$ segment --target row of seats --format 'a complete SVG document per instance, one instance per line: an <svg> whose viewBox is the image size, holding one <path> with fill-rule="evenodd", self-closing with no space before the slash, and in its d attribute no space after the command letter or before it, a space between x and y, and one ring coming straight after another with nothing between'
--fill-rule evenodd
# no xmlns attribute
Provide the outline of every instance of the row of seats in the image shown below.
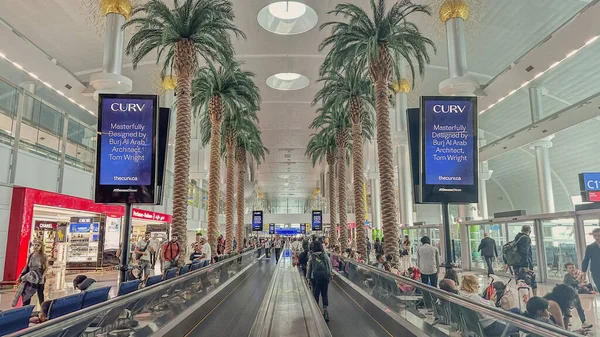
<svg viewBox="0 0 600 337"><path fill-rule="evenodd" d="M107 301L111 287L108 286L52 300L48 313L49 320L66 315L85 308ZM33 304L28 306L22 307L0 312L0 336L2 336L27 328L34 308ZM144 284L144 287L149 287L157 284L164 280L168 280L195 270L208 266L209 261L195 261L180 268L173 268L169 269L162 275L149 276ZM140 288L142 280L132 280L120 284L118 290L116 297L126 295Z"/></svg>

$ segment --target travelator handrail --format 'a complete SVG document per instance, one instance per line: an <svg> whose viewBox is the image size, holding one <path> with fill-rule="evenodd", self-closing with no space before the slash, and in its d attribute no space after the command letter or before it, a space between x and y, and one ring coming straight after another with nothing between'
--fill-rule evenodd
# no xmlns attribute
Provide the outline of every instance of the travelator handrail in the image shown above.
<svg viewBox="0 0 600 337"><path fill-rule="evenodd" d="M443 300L466 308L488 316L497 320L505 322L533 334L550 337L580 337L582 335L538 321L532 319L528 317L499 309L495 307L484 305L462 297L425 284L406 277L382 271L373 266L351 260L338 254L335 254L340 260L346 263L351 263L381 277L389 279L412 286L416 288L429 293Z"/></svg>
<svg viewBox="0 0 600 337"><path fill-rule="evenodd" d="M11 337L15 336L42 337L56 333L68 327L73 326L102 314L111 310L122 307L142 299L151 294L164 294L170 289L178 284L183 284L191 279L195 278L202 274L218 268L241 258L252 254L256 254L256 249L249 248L238 254L230 257L224 260L173 278L168 280L164 280L154 285L144 288L139 289L129 294L112 298L105 302L59 317L9 335Z"/></svg>
<svg viewBox="0 0 600 337"><path fill-rule="evenodd" d="M270 336L270 325L277 313L274 307L273 299L280 271L284 267L283 256L286 251L291 252L290 244L286 243L282 251L279 259L280 263L275 270L264 298L251 329L248 337L266 337ZM301 303L297 303L297 305L307 304L309 315L303 318L311 320L306 322L307 336L314 337L331 337L331 334L323 317L316 301L314 300L313 295L299 271L294 266L295 272L291 274L295 279L299 279L300 286L299 289L301 299L306 299ZM298 331L296 336L300 336L301 332Z"/></svg>

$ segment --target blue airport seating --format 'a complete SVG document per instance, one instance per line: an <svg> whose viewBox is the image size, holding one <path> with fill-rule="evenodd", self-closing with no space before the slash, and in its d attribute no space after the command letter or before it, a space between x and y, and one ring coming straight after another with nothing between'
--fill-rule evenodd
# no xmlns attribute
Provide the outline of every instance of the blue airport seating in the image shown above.
<svg viewBox="0 0 600 337"><path fill-rule="evenodd" d="M101 303L108 300L109 292L111 288L109 285L108 287L104 287L84 292L83 302L82 305L82 309Z"/></svg>
<svg viewBox="0 0 600 337"><path fill-rule="evenodd" d="M191 266L191 271L194 271L200 269L202 267L203 263L193 263Z"/></svg>
<svg viewBox="0 0 600 337"><path fill-rule="evenodd" d="M201 268L208 266L210 262L209 260L205 260L203 263Z"/></svg>
<svg viewBox="0 0 600 337"><path fill-rule="evenodd" d="M191 265L192 264L188 264L184 265L184 266L180 268L179 275L183 275L190 271Z"/></svg>
<svg viewBox="0 0 600 337"><path fill-rule="evenodd" d="M162 281L162 275L153 275L155 276L151 276L146 280L145 285L147 287L154 285Z"/></svg>
<svg viewBox="0 0 600 337"><path fill-rule="evenodd" d="M141 280L132 280L134 281L130 281L121 283L119 287L117 296L120 296L128 294L136 290L138 290L140 283L141 285Z"/></svg>
<svg viewBox="0 0 600 337"><path fill-rule="evenodd" d="M82 308L83 300L85 293L79 293L52 300L49 310L48 315L48 319L54 319L81 309Z"/></svg>
<svg viewBox="0 0 600 337"><path fill-rule="evenodd" d="M29 319L35 306L29 304L28 306L16 308L0 312L0 336L4 336L23 329L27 328L29 324Z"/></svg>
<svg viewBox="0 0 600 337"><path fill-rule="evenodd" d="M172 269L168 269L165 273L165 275L164 279L167 280L171 279L177 276L177 273L178 269L176 268L170 268Z"/></svg>

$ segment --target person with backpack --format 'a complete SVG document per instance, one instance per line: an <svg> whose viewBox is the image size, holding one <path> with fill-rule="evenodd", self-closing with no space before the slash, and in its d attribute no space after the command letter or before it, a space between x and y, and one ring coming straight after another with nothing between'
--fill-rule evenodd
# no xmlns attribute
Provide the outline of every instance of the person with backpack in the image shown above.
<svg viewBox="0 0 600 337"><path fill-rule="evenodd" d="M169 269L178 267L178 261L181 253L180 246L178 242L178 236L172 233L171 240L163 244L161 251L161 259L163 268L163 272Z"/></svg>
<svg viewBox="0 0 600 337"><path fill-rule="evenodd" d="M481 252L481 256L483 256L485 260L487 267L487 276L494 275L493 264L493 260L498 257L498 254L495 240L489 237L487 232L484 232L484 238L482 239L478 248L478 252Z"/></svg>
<svg viewBox="0 0 600 337"><path fill-rule="evenodd" d="M143 238L136 243L134 252L139 265L140 273L140 277L145 281L149 277L152 272L150 254L152 251L150 240L151 231L146 231Z"/></svg>
<svg viewBox="0 0 600 337"><path fill-rule="evenodd" d="M534 296L537 296L537 284L535 272L533 270L533 264L531 243L531 227L528 225L523 225L521 231L521 232L516 235L514 240L504 245L502 249L503 257L506 264L513 268L517 280L523 280L527 285L531 287Z"/></svg>
<svg viewBox="0 0 600 337"><path fill-rule="evenodd" d="M329 315L327 309L329 303L328 300L328 288L332 273L331 268L330 259L328 255L324 250L321 242L316 241L311 244L312 252L307 268L307 277L311 285L316 302L319 303L319 298L322 298L323 308L323 314L325 321L329 321Z"/></svg>

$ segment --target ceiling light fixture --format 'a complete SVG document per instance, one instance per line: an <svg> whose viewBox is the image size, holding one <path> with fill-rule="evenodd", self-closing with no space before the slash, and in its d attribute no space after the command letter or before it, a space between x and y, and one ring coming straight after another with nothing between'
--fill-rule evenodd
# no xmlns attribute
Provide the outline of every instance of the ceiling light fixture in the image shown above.
<svg viewBox="0 0 600 337"><path fill-rule="evenodd" d="M550 65L546 70L535 75L534 79L537 79L550 70L556 67L563 62L576 54L587 46L591 44L597 40L600 36L600 35L594 37L589 40L581 47L570 52L562 59ZM490 105L485 109L479 112L479 114L482 114L516 92L518 90L513 90L505 96L499 99L494 103ZM533 79L523 83L518 89L521 89L528 85Z"/></svg>
<svg viewBox="0 0 600 337"><path fill-rule="evenodd" d="M301 77L301 75L296 73L280 73L273 75L278 79L284 81L292 81L297 79Z"/></svg>
<svg viewBox="0 0 600 337"><path fill-rule="evenodd" d="M294 1L281 1L270 4L268 7L270 14L277 18L284 20L291 20L296 19L302 16L306 13L306 5L302 3Z"/></svg>
<svg viewBox="0 0 600 337"><path fill-rule="evenodd" d="M19 64L13 61L6 57L6 55L0 52L0 58L4 59L12 64L17 68L25 72L31 77L39 81L46 86L54 91L58 94L64 97L67 97L64 93L59 90L55 89L52 85L47 82L43 81L36 75L30 72L25 69ZM69 101L91 114L95 116L96 114L90 110L86 108L81 104L76 103L73 99L69 99Z"/></svg>

